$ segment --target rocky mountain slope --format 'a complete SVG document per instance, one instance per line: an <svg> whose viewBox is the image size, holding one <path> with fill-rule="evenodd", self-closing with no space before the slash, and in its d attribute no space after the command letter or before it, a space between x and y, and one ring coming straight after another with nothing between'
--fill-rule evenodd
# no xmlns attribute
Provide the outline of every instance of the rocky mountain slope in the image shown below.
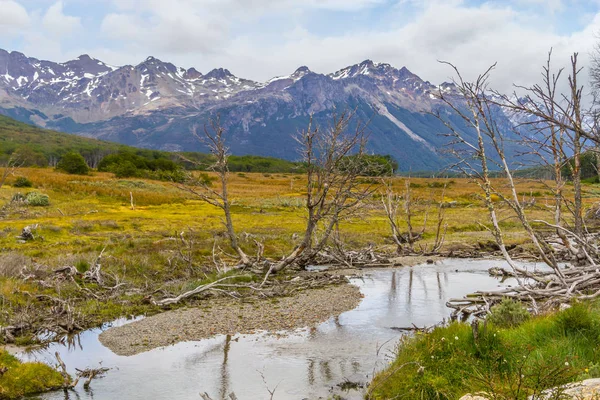
<svg viewBox="0 0 600 400"><path fill-rule="evenodd" d="M185 69L152 57L135 66L114 67L86 55L64 63L37 60L16 52L0 50L0 113L48 128L142 147L166 150L202 151L206 150L191 133L194 127L202 127L211 115L218 114L230 134L230 146L234 154L254 154L296 159L298 155L293 135L306 126L311 113L320 124L328 124L333 110L356 109L358 117L369 122L371 152L394 155L403 170L436 170L448 163L442 150L447 140L439 134L446 129L429 112L444 106L433 95L440 89L452 94L453 84L433 85L406 69L367 60L327 75L315 73L302 66L288 76L277 77L262 83L236 77L226 69L219 68L203 74L193 68Z"/></svg>

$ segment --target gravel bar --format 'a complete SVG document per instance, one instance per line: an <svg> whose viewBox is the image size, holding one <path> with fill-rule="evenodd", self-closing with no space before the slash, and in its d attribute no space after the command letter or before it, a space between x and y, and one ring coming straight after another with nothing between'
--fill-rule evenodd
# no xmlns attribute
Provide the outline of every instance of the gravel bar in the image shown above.
<svg viewBox="0 0 600 400"><path fill-rule="evenodd" d="M170 311L152 316L118 327L111 328L102 333L99 338L102 344L118 355L128 356L184 341L196 341L220 334L251 334L260 331L278 332L316 325L342 313L357 307L363 297L356 285L342 284L323 288L306 290L290 297L283 297L241 302L237 300L220 298L207 300L197 307Z"/></svg>

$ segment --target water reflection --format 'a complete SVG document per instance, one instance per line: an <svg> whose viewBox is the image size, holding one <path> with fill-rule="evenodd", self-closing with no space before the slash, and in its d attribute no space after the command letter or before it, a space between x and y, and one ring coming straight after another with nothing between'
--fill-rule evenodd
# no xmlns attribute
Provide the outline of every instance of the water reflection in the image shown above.
<svg viewBox="0 0 600 400"><path fill-rule="evenodd" d="M232 391L241 400L270 398L267 389L277 387L273 399L327 398L339 393L345 398L362 398L359 391L341 392L337 385L345 381L368 383L374 372L388 363L401 332L390 328L432 325L449 316L450 310L444 305L448 298L461 296L475 290L494 290L500 285L515 284L509 280L501 283L487 274L487 268L503 264L497 261L446 260L434 265L368 271L364 278L353 280L361 289L365 297L359 307L313 328L299 330L288 336L277 336L266 334L222 336L196 342L181 343L129 357L117 356L100 344L98 338L99 330L85 331L79 338L79 346L69 347L55 344L36 353L20 354L22 358L54 362L53 351L58 351L70 370L101 366L112 368L106 376L92 383L93 392L80 390L69 395L71 399L132 399L198 399L200 390L224 400ZM56 400L66 398L63 392L43 395L43 399Z"/></svg>

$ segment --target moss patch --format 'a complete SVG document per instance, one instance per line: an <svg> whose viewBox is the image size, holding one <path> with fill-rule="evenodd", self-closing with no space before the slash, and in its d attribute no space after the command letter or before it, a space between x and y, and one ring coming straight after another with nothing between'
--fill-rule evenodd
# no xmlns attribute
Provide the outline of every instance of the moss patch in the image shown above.
<svg viewBox="0 0 600 400"><path fill-rule="evenodd" d="M3 349L0 349L0 370L6 370L0 377L0 399L17 399L24 396L48 391L58 389L62 386L63 380L61 374L44 363L23 363Z"/></svg>

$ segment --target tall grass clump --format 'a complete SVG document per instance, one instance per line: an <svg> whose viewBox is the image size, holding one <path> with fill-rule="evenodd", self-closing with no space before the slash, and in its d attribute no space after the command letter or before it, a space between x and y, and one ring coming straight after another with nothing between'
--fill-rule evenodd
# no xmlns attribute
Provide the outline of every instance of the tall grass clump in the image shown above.
<svg viewBox="0 0 600 400"><path fill-rule="evenodd" d="M33 186L33 184L28 178L21 176L20 176L16 178L12 186L14 187L21 188L28 188Z"/></svg>
<svg viewBox="0 0 600 400"><path fill-rule="evenodd" d="M506 301L496 308L496 316L474 328L469 324L455 322L449 325L434 329L431 333L404 338L398 346L395 360L383 371L376 375L370 386L367 399L428 399L455 400L467 393L486 392L489 398L504 400L526 400L529 396L538 395L544 390L582 379L600 377L600 349L597 345L600 334L600 306L598 302L574 305L570 308L553 314L523 319L523 311L510 302Z"/></svg>
<svg viewBox="0 0 600 400"><path fill-rule="evenodd" d="M25 197L25 199L28 205L33 206L49 206L50 204L49 196L45 194L43 194L39 192L29 192Z"/></svg>

